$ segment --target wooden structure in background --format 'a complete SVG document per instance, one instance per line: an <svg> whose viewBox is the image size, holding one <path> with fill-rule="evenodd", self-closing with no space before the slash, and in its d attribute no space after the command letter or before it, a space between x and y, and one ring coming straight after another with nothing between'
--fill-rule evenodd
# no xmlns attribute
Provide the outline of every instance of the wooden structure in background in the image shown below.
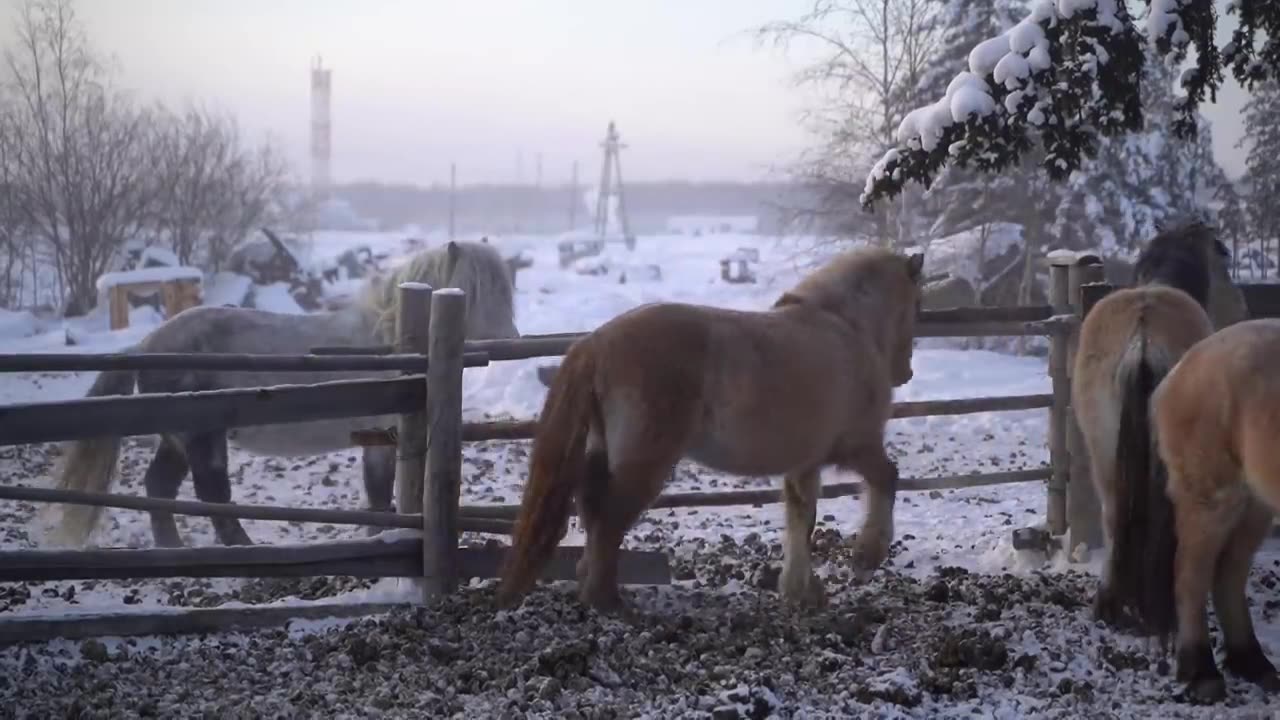
<svg viewBox="0 0 1280 720"><path fill-rule="evenodd" d="M201 281L202 274L196 268L173 268L165 267L110 273L99 279L100 287L104 286L108 296L110 321L110 330L126 329L129 325L130 295L149 295L158 291L161 296L161 304L166 318L170 318L184 310L202 304Z"/></svg>

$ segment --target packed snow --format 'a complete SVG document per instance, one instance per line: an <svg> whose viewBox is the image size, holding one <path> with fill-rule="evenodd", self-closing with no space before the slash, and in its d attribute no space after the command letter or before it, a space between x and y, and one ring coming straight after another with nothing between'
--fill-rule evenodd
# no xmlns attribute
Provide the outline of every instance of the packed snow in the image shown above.
<svg viewBox="0 0 1280 720"><path fill-rule="evenodd" d="M549 718L589 704L643 716L762 717L837 713L883 717L1016 716L1212 717L1226 708L1198 710L1172 702L1173 679L1160 675L1143 641L1110 632L1091 621L1087 605L1100 557L1080 562L1011 547L1011 531L1043 522L1046 499L1043 482L899 495L893 555L866 587L849 577L846 542L862 523L859 498L826 499L819 504L814 560L831 596L832 608L812 616L785 609L762 575L778 565L784 511L781 505L651 511L626 538L627 547L669 551L675 577L673 587L628 589L643 619L640 629L578 610L570 582L538 589L520 610L496 613L487 605L494 581L472 581L452 599L424 610L360 620L297 623L281 633L43 643L0 649L0 676L24 677L30 696L61 708L81 666L153 711L197 701L214 715L232 711L221 679L277 668L279 679L260 698L273 712L372 713L379 703L422 702L429 711L494 716L515 708ZM517 324L523 334L586 331L643 302L675 300L750 310L765 308L805 271L794 239L728 234L643 236L634 251L609 246L605 274L585 275L558 266L557 237L489 237L506 256L521 252L535 260L516 282ZM274 581L230 579L0 584L0 620L188 607L414 601L411 582L318 578ZM894 420L887 443L905 478L1038 468L1047 462L1047 412L1022 411ZM235 503L354 509L364 506L358 450L303 457L254 457L232 446L230 462ZM895 393L900 401L1049 392L1044 359L930 345L915 352L913 380ZM555 358L537 358L466 369L463 414L469 419L534 417L546 393L535 371ZM125 330L109 332L100 313L53 328L0 316L5 345L19 351L103 352L128 347L161 321L153 311ZM462 503L518 503L529 457L526 441L466 444ZM28 373L0 377L0 404L80 398L93 373ZM1269 544L1257 558L1250 589L1264 648L1280 652L1273 569L1279 556ZM49 486L58 451L51 446L0 447L0 476L8 484ZM362 527L245 521L255 543L302 543L365 537ZM392 253L392 265L412 250L400 234L319 233L301 255L316 264L359 244ZM0 549L45 548L34 505L0 501ZM740 478L682 462L669 492L778 487L778 478ZM151 547L147 514L108 509L95 543L102 546ZM139 494L153 439L127 439L115 492ZM719 259L744 247L759 250L758 283L728 284L719 278ZM1232 710L1280 711L1249 685L1231 680ZM215 545L208 519L178 516L188 545ZM300 312L281 286L252 292L275 311ZM249 289L224 277L209 286L233 304ZM660 267L646 282L619 282L619 267ZM537 655L532 677L494 685L526 660ZM680 681L639 674L649 669L686 673ZM667 617L681 618L669 639L661 641ZM573 522L565 544L582 543L581 529ZM485 536L466 534L464 543L483 543ZM17 687L0 681L0 699ZM188 481L179 498L195 499ZM386 690L391 675L403 692ZM825 481L848 480L829 470Z"/></svg>

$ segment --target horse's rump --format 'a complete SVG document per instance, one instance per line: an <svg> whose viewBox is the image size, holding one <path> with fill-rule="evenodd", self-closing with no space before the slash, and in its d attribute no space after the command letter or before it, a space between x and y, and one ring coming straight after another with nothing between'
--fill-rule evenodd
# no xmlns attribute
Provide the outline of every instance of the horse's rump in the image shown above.
<svg viewBox="0 0 1280 720"><path fill-rule="evenodd" d="M1157 392L1152 404L1156 423L1163 435L1160 442L1181 458L1194 458L1199 470L1219 469L1221 475L1246 482L1256 496L1280 511L1280 379L1275 369L1280 352L1280 319L1254 319L1232 325L1211 335L1188 351Z"/></svg>
<svg viewBox="0 0 1280 720"><path fill-rule="evenodd" d="M1111 543L1110 562L1096 608L1104 620L1119 625L1134 623L1141 629L1162 633L1175 621L1165 589L1172 578L1175 547L1172 507L1166 493L1165 469L1157 455L1149 418L1149 399L1161 380L1187 349L1213 330L1202 306L1181 290L1157 284L1116 291L1098 303L1082 324L1073 383L1073 404L1093 466L1094 482L1103 501L1107 535Z"/></svg>

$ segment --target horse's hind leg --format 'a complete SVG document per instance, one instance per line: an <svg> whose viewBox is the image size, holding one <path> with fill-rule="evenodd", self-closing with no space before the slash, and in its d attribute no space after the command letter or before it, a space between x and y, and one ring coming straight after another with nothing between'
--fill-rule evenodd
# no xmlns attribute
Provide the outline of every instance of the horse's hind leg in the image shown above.
<svg viewBox="0 0 1280 720"><path fill-rule="evenodd" d="M225 432L219 431L188 436L186 443L187 459L190 465L197 497L203 502L231 503L230 481L228 476L227 443ZM220 542L225 545L252 545L251 540L237 518L214 518L211 521Z"/></svg>
<svg viewBox="0 0 1280 720"><path fill-rule="evenodd" d="M1250 499L1236 526L1228 538L1219 558L1213 589L1214 607L1224 635L1225 655L1224 666L1233 673L1272 691L1280 689L1280 682L1274 666L1266 656L1258 640L1252 623L1246 595L1247 580L1254 554L1269 533L1273 519L1270 509L1257 500Z"/></svg>
<svg viewBox="0 0 1280 720"><path fill-rule="evenodd" d="M157 450L144 476L144 488L148 497L171 500L176 498L179 488L189 469L186 459L181 448L170 438L162 436ZM160 511L149 511L154 542L157 547L182 547L183 543L173 513Z"/></svg>
<svg viewBox="0 0 1280 720"><path fill-rule="evenodd" d="M371 447L365 446L362 453L362 473L368 507L371 511L394 512L393 499L396 462L396 451L394 447L386 446ZM369 526L366 531L371 535L380 532L384 528Z"/></svg>
<svg viewBox="0 0 1280 720"><path fill-rule="evenodd" d="M1216 664L1208 632L1207 611L1208 593L1216 575L1216 566L1227 539L1239 520L1242 506L1239 498L1224 497L1221 488L1226 484L1213 481L1212 476L1197 473L1195 490L1186 487L1186 474L1170 467L1170 493L1175 507L1177 536L1174 589L1177 612L1177 680L1187 684L1188 697L1197 702L1214 703L1225 697L1225 682Z"/></svg>
<svg viewBox="0 0 1280 720"><path fill-rule="evenodd" d="M865 499L866 515L855 545L852 558L855 577L860 581L866 581L888 556L893 534L893 516L898 480L898 470L896 465L888 456L882 444L877 443L864 446L844 458L840 465L861 475L866 483Z"/></svg>
<svg viewBox="0 0 1280 720"><path fill-rule="evenodd" d="M578 568L581 581L579 592L581 601L600 611L607 612L621 611L624 606L618 582L618 566L620 549L625 534L645 510L659 495L678 457L678 451L664 452L652 447L646 448L643 456L612 463L601 450L589 450L586 471L578 498L579 515L587 535L584 557Z"/></svg>
<svg viewBox="0 0 1280 720"><path fill-rule="evenodd" d="M811 538L815 526L818 495L821 481L818 468L808 468L787 474L784 479L783 493L786 505L786 520L783 568L779 580L780 590L787 599L814 607L820 607L825 604L825 593L821 580L813 573L811 555Z"/></svg>

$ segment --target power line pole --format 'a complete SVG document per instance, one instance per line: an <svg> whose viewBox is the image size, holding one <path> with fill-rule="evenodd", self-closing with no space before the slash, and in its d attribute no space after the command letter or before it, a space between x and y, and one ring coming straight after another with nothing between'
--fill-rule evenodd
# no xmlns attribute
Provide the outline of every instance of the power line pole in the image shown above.
<svg viewBox="0 0 1280 720"><path fill-rule="evenodd" d="M579 200L579 194L578 161L574 160L572 164L570 200L569 207L569 230L572 231L576 225L576 211Z"/></svg>
<svg viewBox="0 0 1280 720"><path fill-rule="evenodd" d="M450 172L450 187L448 209L448 236L450 240L456 239L456 162L452 162Z"/></svg>

